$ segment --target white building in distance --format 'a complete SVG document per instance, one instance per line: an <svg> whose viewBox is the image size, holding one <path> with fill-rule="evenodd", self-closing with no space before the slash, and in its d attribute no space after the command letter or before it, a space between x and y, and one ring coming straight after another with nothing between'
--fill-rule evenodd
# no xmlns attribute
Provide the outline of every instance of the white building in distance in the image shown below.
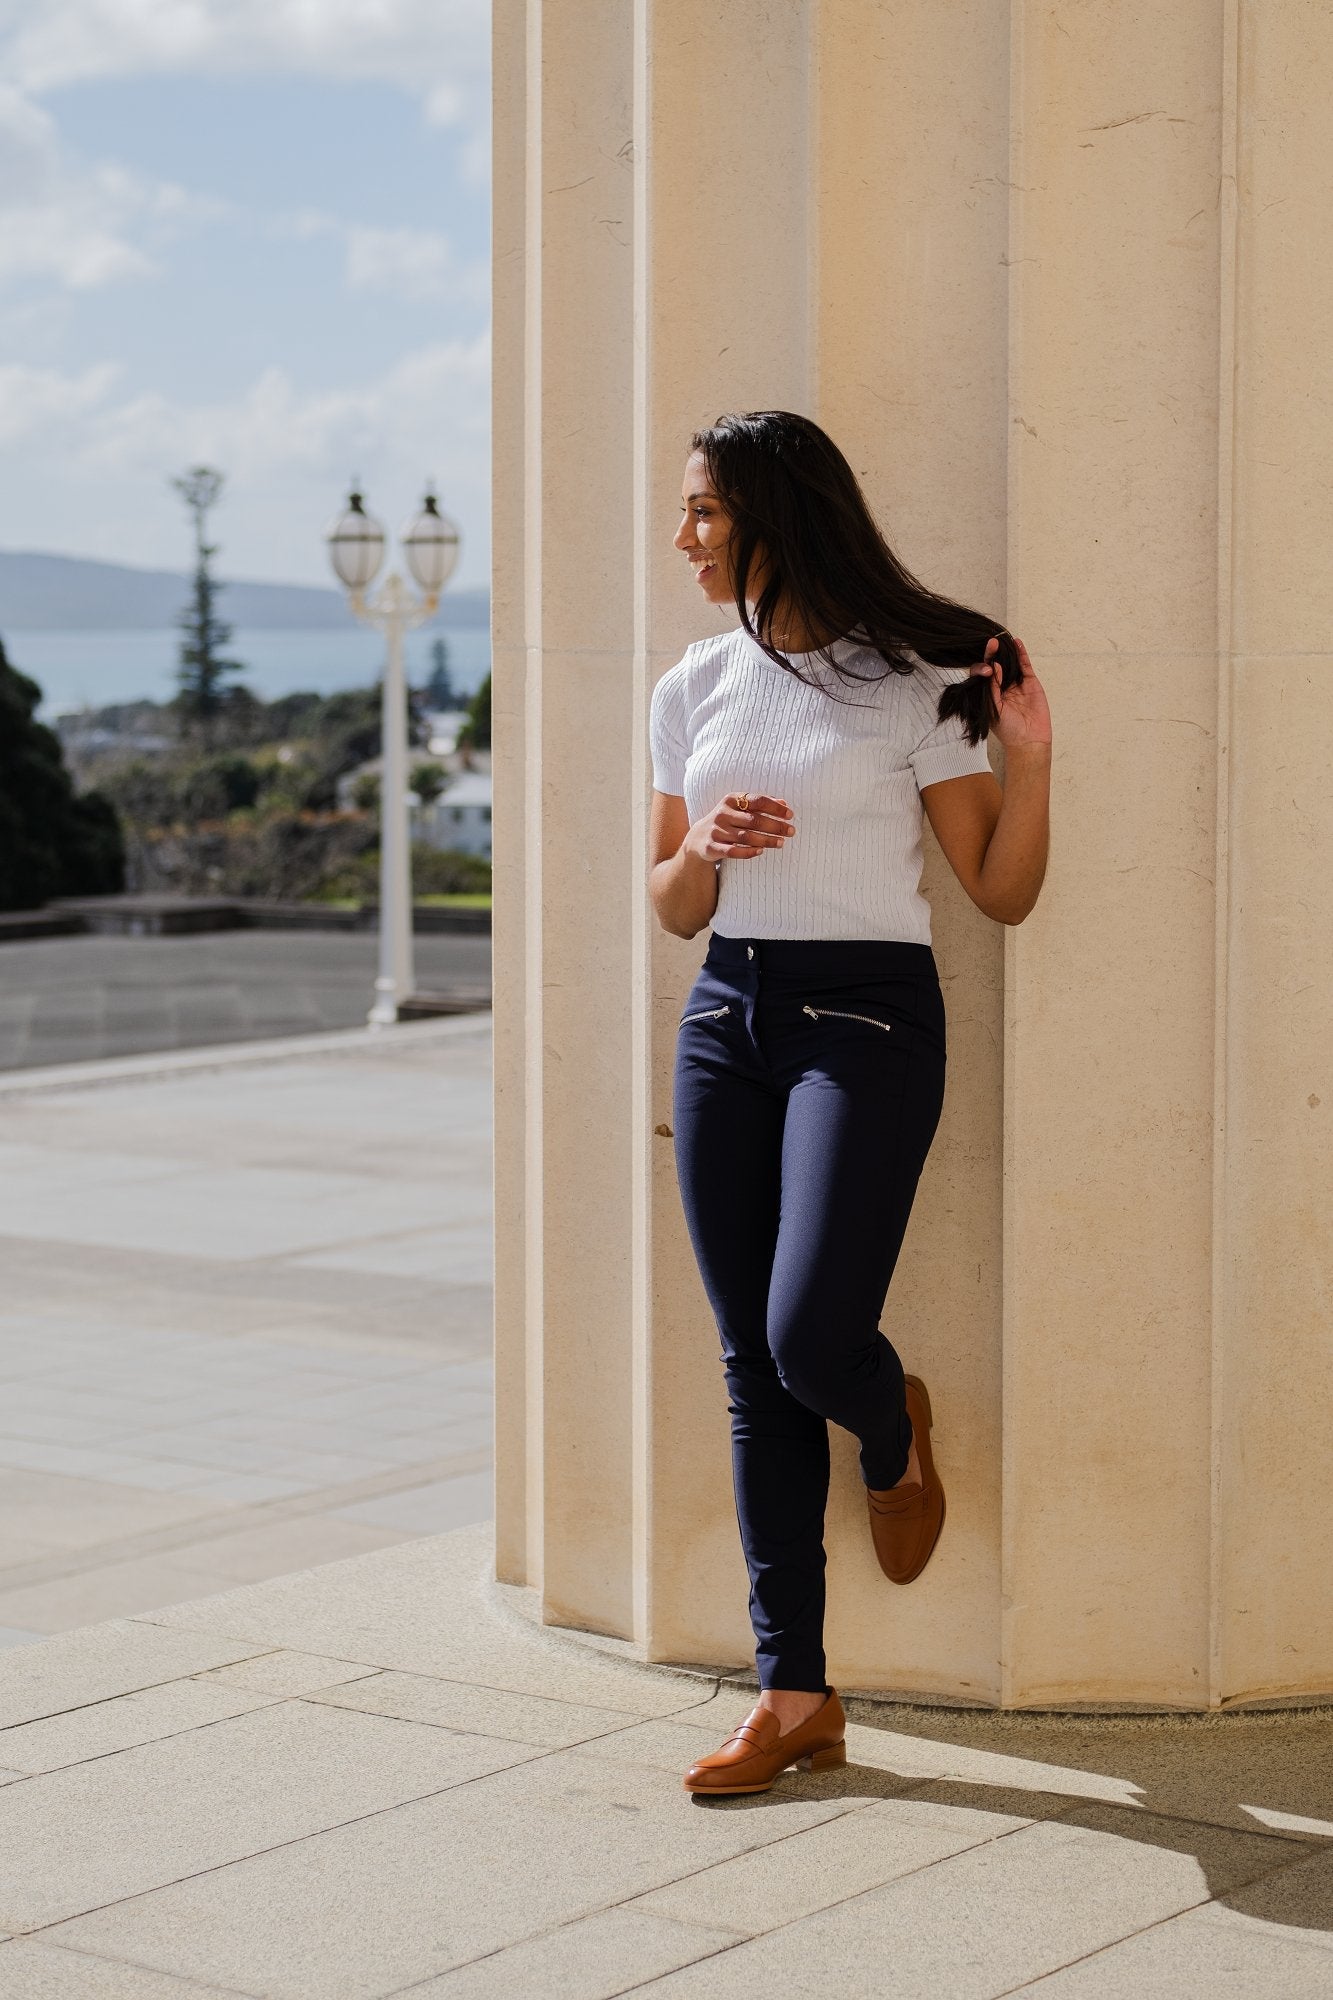
<svg viewBox="0 0 1333 2000"><path fill-rule="evenodd" d="M429 806L421 806L412 814L415 838L437 848L460 851L490 858L492 851L492 779L489 771L469 770L454 777L444 793Z"/></svg>

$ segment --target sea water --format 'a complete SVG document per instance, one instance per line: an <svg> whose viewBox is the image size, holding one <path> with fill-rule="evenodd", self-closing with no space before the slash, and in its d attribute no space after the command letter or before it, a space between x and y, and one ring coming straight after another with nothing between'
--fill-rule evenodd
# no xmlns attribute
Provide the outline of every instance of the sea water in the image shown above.
<svg viewBox="0 0 1333 2000"><path fill-rule="evenodd" d="M170 630L6 632L5 645L10 663L42 687L41 719L48 721L70 711L144 699L166 701L175 693L180 634ZM263 700L306 690L324 694L371 684L381 676L384 658L384 637L371 628L355 626L347 630L237 630L223 652L244 670L231 677ZM431 648L438 638L446 642L449 673L457 691L465 695L475 691L490 669L490 639L488 630L427 628L407 634L405 645L407 677L412 686L424 684L432 670Z"/></svg>

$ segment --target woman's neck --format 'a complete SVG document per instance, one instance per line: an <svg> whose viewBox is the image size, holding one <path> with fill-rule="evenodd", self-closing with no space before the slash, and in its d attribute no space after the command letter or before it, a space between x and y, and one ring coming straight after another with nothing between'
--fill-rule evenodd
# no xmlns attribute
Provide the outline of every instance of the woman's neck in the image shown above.
<svg viewBox="0 0 1333 2000"><path fill-rule="evenodd" d="M787 652L809 652L827 646L843 635L827 628L815 628L793 608L780 604L772 620L767 637L776 650ZM750 606L752 618L754 608Z"/></svg>

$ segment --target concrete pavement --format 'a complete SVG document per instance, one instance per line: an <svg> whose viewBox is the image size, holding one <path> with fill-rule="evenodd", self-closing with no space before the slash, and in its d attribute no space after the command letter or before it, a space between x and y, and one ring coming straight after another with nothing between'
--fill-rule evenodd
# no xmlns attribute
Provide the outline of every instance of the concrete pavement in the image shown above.
<svg viewBox="0 0 1333 2000"><path fill-rule="evenodd" d="M680 1790L681 1766L724 1736L749 1703L744 1689L704 1676L647 1669L617 1648L585 1646L542 1629L529 1596L490 1582L490 1529L478 1524L0 1655L0 1847L0 2000L182 2000L241 1995L274 1999L595 2000L646 1992L658 2000L993 2000L1018 1993L1039 2000L1328 2000L1333 1966L1333 1719L1262 1715L1190 1721L991 1718L866 1705L850 1726L848 1767L813 1777L790 1772L768 1795L699 1802Z"/></svg>
<svg viewBox="0 0 1333 2000"><path fill-rule="evenodd" d="M372 1003L378 941L375 933L236 930L198 936L164 937L77 936L9 942L0 947L0 1070L317 1031L361 1026ZM416 974L419 986L486 1004L490 989L490 936L424 934L415 939Z"/></svg>
<svg viewBox="0 0 1333 2000"><path fill-rule="evenodd" d="M0 2000L607 2000L629 1993L679 2000L1328 2000L1333 1994L1333 1713L1275 1711L1204 1718L1004 1716L848 1700L849 1765L817 1776L788 1773L768 1795L698 1802L679 1787L684 1764L723 1738L753 1700L746 1679L650 1667L627 1645L543 1629L533 1594L493 1582L489 1510L489 1017L14 1076L0 1083L0 1264L0 1617L13 1643L0 1653Z"/></svg>
<svg viewBox="0 0 1333 2000"><path fill-rule="evenodd" d="M14 1073L0 1087L0 1638L12 1643L487 1517L491 1513L489 1016L479 1015L296 1042Z"/></svg>

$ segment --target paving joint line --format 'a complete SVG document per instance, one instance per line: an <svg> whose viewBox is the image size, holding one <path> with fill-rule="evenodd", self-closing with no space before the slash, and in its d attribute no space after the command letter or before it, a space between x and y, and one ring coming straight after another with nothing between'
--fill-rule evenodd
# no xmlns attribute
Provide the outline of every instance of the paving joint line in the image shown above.
<svg viewBox="0 0 1333 2000"><path fill-rule="evenodd" d="M237 1513L218 1510L70 1552L76 1560L61 1562L54 1558L39 1558L0 1571L0 1593L32 1584L58 1581L125 1560L187 1548L238 1533L344 1507L486 1469L493 1461L490 1447L477 1447L470 1451L387 1470L383 1473L273 1500L240 1504ZM404 1531L403 1540L420 1538L418 1531ZM127 1487L127 1492L151 1490ZM228 1476L224 1467L217 1476Z"/></svg>
<svg viewBox="0 0 1333 2000"><path fill-rule="evenodd" d="M361 1053L377 1055L401 1048L421 1047L489 1033L492 1017L489 1001L470 1011L431 1021L400 1023L380 1029L358 1028L325 1031L315 1034L207 1044L192 1048L144 1052L14 1070L0 1074L0 1097L25 1095L50 1090L82 1089L143 1082L169 1081L174 1077L242 1067Z"/></svg>
<svg viewBox="0 0 1333 2000"><path fill-rule="evenodd" d="M135 1960L109 1957L102 1951L95 1952L84 1947L61 1940L41 1937L43 1949L57 1949L108 1969L127 1969L144 1972L159 1980L165 1976L180 1980L186 2000L191 1993L196 1993L204 2000L265 2000L265 1996L213 1982L209 1987L178 1974L164 1975L159 1967L154 1967ZM35 1932L15 1934L14 1941L18 1942L38 1936Z"/></svg>
<svg viewBox="0 0 1333 2000"><path fill-rule="evenodd" d="M138 1900L271 1854L360 1825L473 1784L483 1783L490 1779L561 1754L559 1747L527 1746L534 1748L531 1757L520 1758L496 1771L475 1773L421 1794L415 1794L383 1806L322 1827L317 1827L223 1861L218 1861L177 1877L113 1897L108 1902L73 1911L44 1923L9 1933L14 1937L40 1937L41 1933L64 1923L100 1913L124 1903ZM213 1728L236 1718L217 1718L215 1722L200 1726ZM266 1706L279 1706L298 1697L281 1697ZM263 2000L263 1996L247 1996L244 2000ZM458 1732L462 1734L477 1734L477 1732ZM267 1651L284 1649L269 1647ZM401 1721L405 1718L384 1718Z"/></svg>
<svg viewBox="0 0 1333 2000"><path fill-rule="evenodd" d="M993 2000L1012 2000L1012 1996L1019 1995L1073 1967L1117 1950L1122 1946L1208 1906L1220 1898L1207 1895L1197 1902L1185 1906L1076 1957L1049 1968L995 1996Z"/></svg>
<svg viewBox="0 0 1333 2000"><path fill-rule="evenodd" d="M602 1905L599 1910L565 1918L524 1936L504 1943L447 1969L449 1973L466 1970L501 1956L506 1951L557 1937L564 1930L572 1929L592 1916L630 1906L626 1903ZM410 2000L410 1995L446 1975L431 1973L376 1998L378 2000ZM715 1924L706 1927L727 1936L727 1943L716 1949L725 1950L736 1944L749 1942L754 1934L738 1932L725 1925ZM653 1917L684 1930L705 1928L692 1920L675 1918L653 1911ZM656 1977L664 1978L717 1954L709 1951ZM645 1896L657 1891L642 1891ZM607 2000L616 2000L616 1996L607 1996Z"/></svg>
<svg viewBox="0 0 1333 2000"><path fill-rule="evenodd" d="M26 1782L32 1782L98 1763L133 1750L147 1748L226 1723L295 1698L290 1696L266 1695L259 1691L240 1688L240 1692L255 1696L250 1705L230 1715L217 1716L179 1726L163 1734L92 1753L40 1771L21 1772L2 1790L9 1791ZM144 1690L128 1690L122 1696L106 1696L45 1717L33 1718L31 1723L11 1724L0 1730L0 1743L8 1728L25 1728L96 1708L139 1692L150 1692L162 1687L176 1687L187 1683L208 1685L204 1677L215 1669L201 1669L195 1673L179 1676ZM258 1661L284 1649L270 1648L252 1658ZM246 1658L226 1665L249 1665L252 1659ZM223 1688L238 1684L213 1683Z"/></svg>
<svg viewBox="0 0 1333 2000"><path fill-rule="evenodd" d="M597 1914L614 1909L631 1908L635 1903L661 1891L678 1885L726 1864L725 1860L721 1862L714 1860L662 1882L655 1883L649 1888L637 1891L633 1895L601 1906L599 1912L584 1912L582 1917L567 1918L561 1922L507 1941L493 1951L480 1954L475 1958L460 1962L459 1967L450 1967L449 1971L458 1970L497 1956L506 1950L530 1943L538 1939L554 1935L590 1914ZM627 1732L629 1728L636 1727L655 1720L672 1719L677 1715L687 1713L693 1708L705 1705L715 1697L710 1694L703 1702L689 1703L683 1710L672 1711L670 1717L639 1717L623 1727L601 1733L597 1736L583 1739L584 1743L605 1740ZM741 1850L742 1854L764 1851L800 1838L805 1833L815 1829L806 1827L782 1832L775 1832L771 1839L760 1840L753 1847ZM857 1812L866 1810L878 1800L853 1800L845 1803L841 1811L831 1814L828 1819L816 1822L816 1827L828 1824L831 1819L846 1818ZM752 1942L757 1937L768 1933L750 1933L734 1932L726 1925L713 1925L707 1927L720 1931L730 1931L729 1943L719 1947L719 1951L730 1950L736 1945ZM382 2000L400 2000L417 1988L440 1976L438 1973L431 1973L385 1995ZM575 1753L580 1745L552 1746L547 1755L557 1755L563 1752ZM619 1994L640 1990L641 1986L654 1984L656 1980L647 1982L639 1982L633 1987L617 1989ZM703 1926L692 1926L692 1920L670 1918L668 1921L679 1923L682 1928ZM719 1954L711 1952L700 1955L699 1959L688 1963L699 1963L705 1959ZM866 1893L862 1890L843 1900L855 1900L855 1894ZM728 1810L736 1810L728 1799ZM777 1929L787 1927L779 1924L770 1928ZM608 1996L608 2000L617 2000L617 1996ZM669 1975L656 1975L655 1979ZM740 1857L734 1856L725 1859L734 1859ZM792 1919L796 1923L802 1919Z"/></svg>
<svg viewBox="0 0 1333 2000"><path fill-rule="evenodd" d="M1028 1831L1033 1825L1044 1823L1028 1821L1016 1828L1008 1828L973 1841L964 1847L888 1877L884 1881L834 1899L800 1915L772 1925L763 1930L738 1938L737 1944L744 1944L768 1938L808 1920L893 1886L984 1847ZM653 1979L620 1988L615 1996L608 1996L608 2000L622 2000L622 1996L650 1989L660 1979L670 1975L655 1975ZM799 1829L772 1842L760 1843L764 1848L801 1838L804 1833L816 1830L812 1827ZM871 1806L889 1801L868 1800L853 1805L849 1811L833 1817L849 1817L854 1810L868 1810ZM713 1862L678 1879L684 1881L709 1872L711 1868L723 1866L726 1862ZM705 1956L712 1957L736 1949L736 1944L728 1944ZM657 1885L662 1888L676 1886L673 1882ZM645 1896L656 1892L650 1890L639 1893ZM826 1820L815 1823L820 1826L830 1823ZM994 1996L994 2000L1002 2000L1002 1996ZM626 1905L635 1899L625 1899ZM619 1904L606 1907L623 1907Z"/></svg>

